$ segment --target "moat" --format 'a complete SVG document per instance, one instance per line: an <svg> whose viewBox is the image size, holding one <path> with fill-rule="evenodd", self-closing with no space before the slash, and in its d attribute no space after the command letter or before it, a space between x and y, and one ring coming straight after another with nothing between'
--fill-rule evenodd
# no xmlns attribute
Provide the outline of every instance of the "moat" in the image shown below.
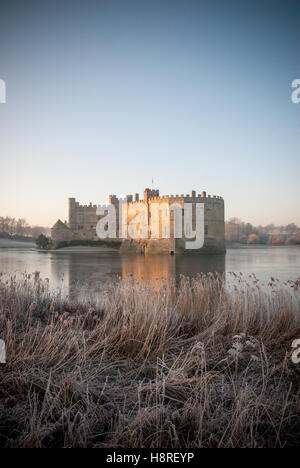
<svg viewBox="0 0 300 468"><path fill-rule="evenodd" d="M55 252L40 252L35 249L33 244L6 241L0 240L0 272L9 275L19 275L23 272L30 274L39 271L42 278L49 278L51 288L61 288L67 293L70 287L75 285L86 289L93 288L98 284L117 277L125 278L131 274L143 282L149 281L153 284L160 284L177 278L181 275L194 276L200 273L218 272L230 279L230 272L241 273L246 276L253 273L262 281L267 283L271 276L277 278L282 282L290 280L296 280L300 275L300 246L280 246L276 247L260 246L233 248L229 248L226 255L218 255L189 257L183 256L150 256L132 255L122 256L117 252L103 252L91 249L87 251L73 251L63 250Z"/></svg>

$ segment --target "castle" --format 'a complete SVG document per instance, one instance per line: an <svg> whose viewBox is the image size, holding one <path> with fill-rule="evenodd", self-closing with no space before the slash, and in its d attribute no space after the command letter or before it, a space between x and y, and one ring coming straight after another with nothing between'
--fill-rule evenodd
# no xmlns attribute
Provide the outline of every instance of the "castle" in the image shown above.
<svg viewBox="0 0 300 468"><path fill-rule="evenodd" d="M116 238L108 240L113 244L119 245L121 243L120 251L124 253L167 254L192 253L226 253L225 240L224 203L223 197L207 195L204 191L198 195L195 190L188 194L160 196L159 190L146 188L144 192L144 198L140 201L139 194L127 195L125 202L126 217L128 224L133 221L135 208L137 213L140 207L144 208L148 213L146 230L150 233L148 237L139 239L125 238L121 239L119 222L120 212L120 199L115 195L109 195L109 204L115 206L116 218ZM69 198L69 218L67 222L58 221L51 230L52 240L55 246L62 242L89 240L99 240L96 229L101 216L97 214L97 205L80 205L75 198ZM184 232L181 238L174 237L174 210L169 209L170 236L166 239L162 232L163 218L163 213L167 213L166 209L175 204L184 212L184 208L192 203L192 223L195 227L195 206L200 203L204 205L204 244L202 248L197 250L185 250L186 239ZM159 209L158 231L154 237L150 234L152 206L155 202Z"/></svg>

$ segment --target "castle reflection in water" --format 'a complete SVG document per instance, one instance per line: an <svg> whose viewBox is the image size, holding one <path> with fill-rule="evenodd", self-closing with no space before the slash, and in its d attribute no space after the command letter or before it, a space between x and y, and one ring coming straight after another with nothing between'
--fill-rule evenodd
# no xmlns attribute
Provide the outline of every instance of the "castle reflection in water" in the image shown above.
<svg viewBox="0 0 300 468"><path fill-rule="evenodd" d="M182 275L193 277L200 273L217 272L221 274L225 274L225 255L193 256L152 256L132 255L122 256L117 253L79 253L74 252L58 253L53 252L51 260L51 270L52 284L56 287L61 287L68 293L75 291L77 287L81 288L94 290L97 285L102 284L111 279L122 278L123 282L129 277L134 277L140 282L158 286L176 281Z"/></svg>
<svg viewBox="0 0 300 468"><path fill-rule="evenodd" d="M180 277L180 275L184 275L192 277L200 273L217 272L223 274L225 273L225 255L216 255L212 256L191 257L183 256L158 256L133 258L128 256L126 257L122 257L122 278L125 280L130 274L143 283L145 282L154 285L165 283L169 283Z"/></svg>

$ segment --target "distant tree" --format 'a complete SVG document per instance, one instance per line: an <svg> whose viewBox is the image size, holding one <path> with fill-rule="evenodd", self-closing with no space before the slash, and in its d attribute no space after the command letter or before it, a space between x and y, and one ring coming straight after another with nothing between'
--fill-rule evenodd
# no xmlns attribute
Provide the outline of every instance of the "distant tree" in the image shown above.
<svg viewBox="0 0 300 468"><path fill-rule="evenodd" d="M299 227L293 223L291 223L286 226L285 227L285 232L290 233L288 234L293 234L297 233L298 230L299 232Z"/></svg>
<svg viewBox="0 0 300 468"><path fill-rule="evenodd" d="M27 235L26 234L26 232L29 226L25 219L18 219L16 225L16 235L23 236Z"/></svg>
<svg viewBox="0 0 300 468"><path fill-rule="evenodd" d="M243 234L239 236L239 243L243 244L247 244L248 243L248 239L247 235L243 235Z"/></svg>
<svg viewBox="0 0 300 468"><path fill-rule="evenodd" d="M269 244L274 245L280 245L284 244L284 240L283 236L279 235L272 235L269 240Z"/></svg>
<svg viewBox="0 0 300 468"><path fill-rule="evenodd" d="M269 235L264 233L260 233L260 243L264 245L268 244L269 240Z"/></svg>
<svg viewBox="0 0 300 468"><path fill-rule="evenodd" d="M46 249L50 244L50 239L44 235L42 234L41 233L37 239L36 238L36 243L38 247L42 249Z"/></svg>
<svg viewBox="0 0 300 468"><path fill-rule="evenodd" d="M240 241L241 229L242 221L237 218L231 218L226 224L225 229L225 233L226 241L229 243L239 242Z"/></svg>
<svg viewBox="0 0 300 468"><path fill-rule="evenodd" d="M255 231L254 230L254 229L252 225L253 224L247 223L245 225L245 235L248 236Z"/></svg>
<svg viewBox="0 0 300 468"><path fill-rule="evenodd" d="M21 236L37 238L40 234L49 235L49 229L41 226L30 226L24 218L17 219L9 217L0 217L0 233L3 238L5 234L6 237Z"/></svg>
<svg viewBox="0 0 300 468"><path fill-rule="evenodd" d="M47 229L43 228L45 227L38 226L34 226L30 228L30 234L33 238L37 239L40 235L40 234L44 234L44 236L47 232Z"/></svg>
<svg viewBox="0 0 300 468"><path fill-rule="evenodd" d="M256 227L249 223L245 223L237 218L230 218L225 225L225 237L228 244L234 243L247 244L254 244L258 243L264 245L268 244L275 245L280 245L284 244L288 245L295 244L300 244L300 231L298 226L293 223L291 223L285 226L275 226L273 223L265 226L260 225Z"/></svg>
<svg viewBox="0 0 300 468"><path fill-rule="evenodd" d="M259 244L260 242L259 236L256 234L253 233L248 236L248 240L247 243L250 244Z"/></svg>
<svg viewBox="0 0 300 468"><path fill-rule="evenodd" d="M263 231L265 234L269 234L273 232L276 228L274 224L270 224L268 225L263 227Z"/></svg>
<svg viewBox="0 0 300 468"><path fill-rule="evenodd" d="M300 232L299 230L295 237L295 242L296 244L300 244Z"/></svg>
<svg viewBox="0 0 300 468"><path fill-rule="evenodd" d="M296 243L296 239L292 237L288 237L285 241L285 244L288 245L295 245Z"/></svg>

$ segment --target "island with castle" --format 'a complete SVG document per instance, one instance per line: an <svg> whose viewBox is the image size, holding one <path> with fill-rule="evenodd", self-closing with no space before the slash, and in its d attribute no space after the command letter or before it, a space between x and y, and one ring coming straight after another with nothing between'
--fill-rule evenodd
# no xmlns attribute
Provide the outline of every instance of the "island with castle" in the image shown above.
<svg viewBox="0 0 300 468"><path fill-rule="evenodd" d="M125 206L128 213L127 222L132 222L132 212L136 206L138 210L142 203L148 213L148 228L149 234L148 238L135 239L129 238L120 238L119 233L120 199L115 195L109 195L109 204L114 205L116 212L116 238L104 240L119 248L121 253L156 254L181 254L185 253L198 254L222 254L226 253L225 236L225 217L223 197L207 195L204 190L200 195L193 190L190 194L160 196L159 190L146 188L144 192L144 198L140 199L139 194L127 195ZM60 219L51 229L52 244L56 249L61 245L72 245L89 241L99 241L96 228L101 216L97 214L97 205L91 203L87 205L80 205L75 198L69 198L68 215L68 220L63 223ZM174 211L170 209L170 238L164 238L162 231L162 214L166 206L179 205L184 213L184 204L192 204L192 222L195 226L195 206L200 203L204 204L204 244L202 248L197 250L189 250L185 249L186 238L184 232L182 238L175 238L174 233ZM155 239L150 232L151 206L154 202L159 206L159 229Z"/></svg>

